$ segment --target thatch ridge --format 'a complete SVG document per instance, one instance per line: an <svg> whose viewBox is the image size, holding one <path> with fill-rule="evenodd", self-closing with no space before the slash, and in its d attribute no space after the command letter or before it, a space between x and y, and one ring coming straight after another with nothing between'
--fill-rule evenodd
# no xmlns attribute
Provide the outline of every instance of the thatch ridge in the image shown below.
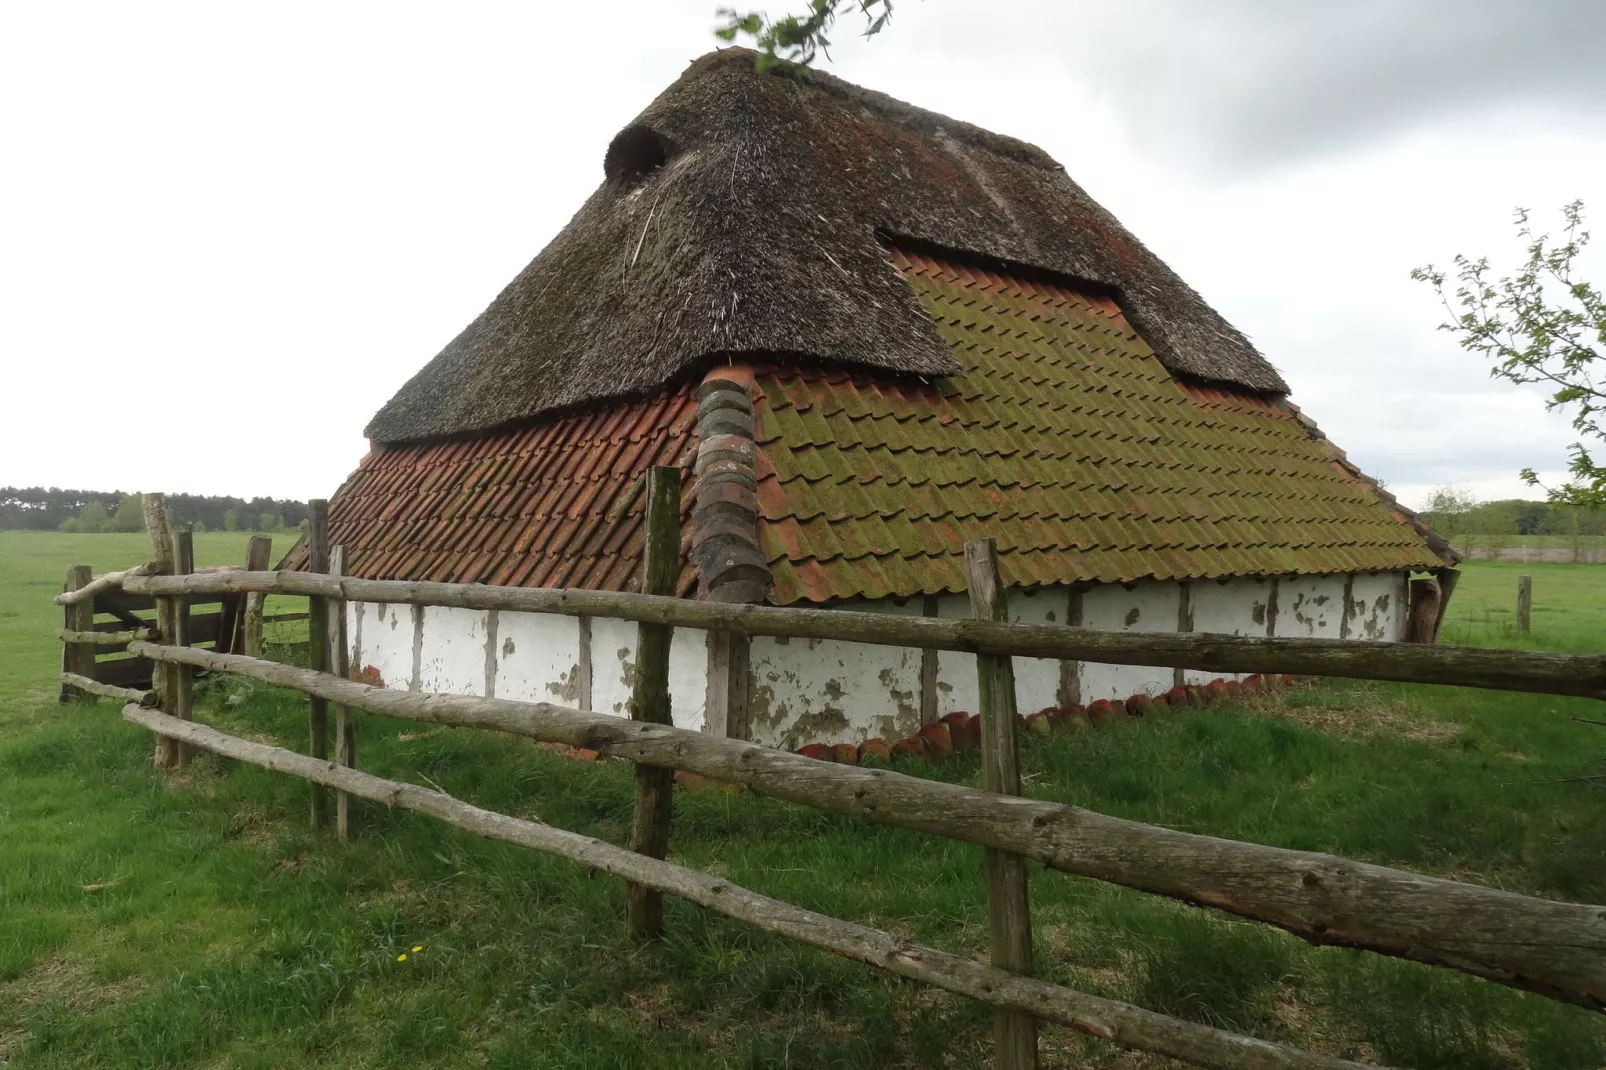
<svg viewBox="0 0 1606 1070"><path fill-rule="evenodd" d="M615 138L607 153L604 181L563 230L456 339L397 393L366 429L374 441L395 442L470 432L604 399L649 393L719 354L799 354L907 374L954 375L959 368L920 303L889 263L877 236L890 233L1083 280L1114 292L1128 319L1171 371L1263 392L1286 393L1287 385L1251 344L1094 201L1041 148L912 106L819 72L755 72L750 52L731 48L702 57Z"/></svg>

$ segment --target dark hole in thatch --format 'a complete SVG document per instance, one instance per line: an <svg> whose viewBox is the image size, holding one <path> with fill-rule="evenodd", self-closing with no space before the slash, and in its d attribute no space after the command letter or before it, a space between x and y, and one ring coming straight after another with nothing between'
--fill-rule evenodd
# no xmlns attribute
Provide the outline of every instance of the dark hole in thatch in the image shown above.
<svg viewBox="0 0 1606 1070"><path fill-rule="evenodd" d="M606 179L628 185L638 182L665 164L673 153L673 146L666 137L647 126L633 124L620 131L611 142L605 155L604 166Z"/></svg>

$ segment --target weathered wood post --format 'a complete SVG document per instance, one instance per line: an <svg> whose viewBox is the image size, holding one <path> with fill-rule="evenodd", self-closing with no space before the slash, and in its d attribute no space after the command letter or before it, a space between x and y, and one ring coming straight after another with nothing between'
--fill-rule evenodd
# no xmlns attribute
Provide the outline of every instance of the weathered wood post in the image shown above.
<svg viewBox="0 0 1606 1070"><path fill-rule="evenodd" d="M645 533L641 593L673 596L680 567L679 533L681 478L678 468L655 465L646 474ZM672 724L669 684L669 657L673 626L642 623L638 625L635 675L629 707L632 720L668 725ZM670 824L673 781L673 769L637 765L636 772L635 822L629 845L632 851L660 860L666 856ZM638 939L657 939L662 933L662 893L639 883L627 884L627 934Z"/></svg>
<svg viewBox="0 0 1606 1070"><path fill-rule="evenodd" d="M262 652L263 619L265 596L258 592L249 592L244 597L241 630L241 652L250 657L260 657ZM256 534L249 540L246 559L246 571L263 571L269 567L272 543L271 537Z"/></svg>
<svg viewBox="0 0 1606 1070"><path fill-rule="evenodd" d="M1018 724L1012 662L1010 656L976 656L982 753L983 789L1000 794L1021 795L1017 733ZM985 873L988 895L992 966L1027 976L1033 973L1031 927L1025 859L1019 855L988 847L985 851ZM1009 617L993 539L966 542L965 549L968 588L973 616L980 620L1007 621ZM1037 1066L1036 1019L1019 1011L995 1011L996 1070L1034 1070Z"/></svg>
<svg viewBox="0 0 1606 1070"><path fill-rule="evenodd" d="M1529 635L1531 631L1532 577L1528 575L1520 575L1518 581L1516 615L1517 628L1520 634Z"/></svg>
<svg viewBox="0 0 1606 1070"><path fill-rule="evenodd" d="M177 686L169 712L183 720L193 720L193 693L194 669L181 665L176 682ZM194 573L193 533L189 526L173 534L174 558L173 573L180 576ZM168 641L175 646L190 646L190 626L191 610L189 597L176 597L173 610L175 629ZM172 758L172 768L181 772L189 760L190 748L186 743L176 742Z"/></svg>
<svg viewBox="0 0 1606 1070"><path fill-rule="evenodd" d="M309 599L309 666L315 671L327 673L330 669L328 634L330 618L329 599L312 595ZM314 499L310 501L310 518L308 540L309 561L308 572L327 573L329 568L328 500ZM313 758L324 761L328 760L328 700L312 695L309 700L309 753ZM311 818L314 827L326 827L329 822L329 794L326 788L312 785Z"/></svg>
<svg viewBox="0 0 1606 1070"><path fill-rule="evenodd" d="M1409 607L1406 626L1405 641L1410 643L1433 644L1436 638L1436 625L1440 617L1441 591L1436 577L1410 579L1408 587Z"/></svg>
<svg viewBox="0 0 1606 1070"><path fill-rule="evenodd" d="M327 637L330 671L344 680L349 677L349 649L347 644L346 605L345 600L331 600L329 625ZM356 755L354 712L348 705L335 704L335 760L338 765L355 769ZM349 794L340 790L336 795L336 836L342 841L349 841L352 833ZM329 574L338 578L345 575L345 550L343 546L334 546L330 552Z"/></svg>
<svg viewBox="0 0 1606 1070"><path fill-rule="evenodd" d="M142 498L142 509L145 527L151 546L150 575L170 574L174 567L174 548L169 527L164 496L160 494L144 494ZM175 716L185 716L178 705L183 675L181 666L165 663L153 667L153 687L160 696L160 709ZM164 596L156 598L157 628L162 643L176 646L180 598L173 596ZM171 769L178 764L179 745L174 739L157 735L154 761L160 768Z"/></svg>
<svg viewBox="0 0 1606 1070"><path fill-rule="evenodd" d="M66 641L63 647L62 671L93 679L96 650L93 645ZM94 617L93 598L64 605L64 630L76 632L89 632L94 630ZM75 591L87 586L93 579L91 565L73 565L67 570L63 591ZM59 696L64 703L78 693L68 685L62 684Z"/></svg>

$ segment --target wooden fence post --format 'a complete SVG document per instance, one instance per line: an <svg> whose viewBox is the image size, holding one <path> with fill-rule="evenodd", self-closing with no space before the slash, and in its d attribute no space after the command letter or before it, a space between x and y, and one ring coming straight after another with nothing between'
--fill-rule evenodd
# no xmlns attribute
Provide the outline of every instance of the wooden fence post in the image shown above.
<svg viewBox="0 0 1606 1070"><path fill-rule="evenodd" d="M312 595L309 599L309 663L313 671L328 672L330 668L328 635L330 618L329 598ZM308 571L314 573L328 573L329 567L328 500L314 499L309 502L310 514L308 541L309 558ZM313 758L324 761L328 760L328 700L313 695L309 700L309 718L310 754ZM329 791L314 784L311 797L311 820L315 828L327 827L329 821Z"/></svg>
<svg viewBox="0 0 1606 1070"><path fill-rule="evenodd" d="M174 549L168 522L164 496L160 494L143 494L142 499L142 513L152 552L150 574L157 575L172 573L174 564ZM153 667L153 688L159 694L163 711L179 716L176 698L181 688L179 666L164 664ZM179 596L163 596L156 599L157 628L164 644L176 644ZM157 736L154 761L162 769L172 769L178 762L178 743L172 738Z"/></svg>
<svg viewBox="0 0 1606 1070"><path fill-rule="evenodd" d="M260 657L262 652L263 622L265 595L257 592L252 592L245 595L241 628L241 652L250 657ZM256 535L249 539L246 562L246 571L263 571L270 566L272 538L262 535Z"/></svg>
<svg viewBox="0 0 1606 1070"><path fill-rule="evenodd" d="M1021 795L1015 689L1011 657L980 655L976 656L981 730L983 789L1000 794ZM992 965L1021 975L1032 975L1032 941L1025 858L1019 855L988 847L985 851L985 872L988 895ZM1008 610L992 538L965 543L967 583L973 616L980 620L1008 621ZM996 1070L1034 1070L1038 1066L1035 1018L1019 1011L999 1009L995 1013Z"/></svg>
<svg viewBox="0 0 1606 1070"><path fill-rule="evenodd" d="M680 515L681 475L678 468L654 465L646 474L645 532L641 593L673 596L680 567ZM638 625L635 677L628 709L633 720L666 725L673 724L668 679L673 626L642 623ZM633 851L659 860L666 856L670 824L673 781L673 769L637 765L635 773L635 821L629 845ZM626 926L629 937L654 940L662 934L662 892L633 882L627 886Z"/></svg>
<svg viewBox="0 0 1606 1070"><path fill-rule="evenodd" d="M182 667L176 678L176 686L171 707L163 707L166 711L183 720L193 720L193 692L194 668ZM173 534L174 559L173 574L183 576L194 572L193 533L189 526ZM174 631L169 641L176 646L188 646L190 642L190 598L180 596L173 607ZM176 742L173 749L172 768L181 772L189 761L190 749L186 743Z"/></svg>
<svg viewBox="0 0 1606 1070"><path fill-rule="evenodd" d="M1531 631L1532 577L1528 575L1521 575L1518 579L1516 618L1518 630L1522 635L1529 635Z"/></svg>
<svg viewBox="0 0 1606 1070"><path fill-rule="evenodd" d="M245 594L232 594L223 596L220 609L219 631L215 649L221 652L245 653L246 622L253 595ZM268 554L271 544L259 546L259 539L268 542L263 537L253 536L248 543L244 566L246 571L265 571L269 565ZM263 596L256 595L258 622L258 639L260 644L260 618Z"/></svg>
<svg viewBox="0 0 1606 1070"><path fill-rule="evenodd" d="M328 634L330 672L343 679L349 678L349 649L347 643L346 604L344 600L331 600ZM346 704L336 704L334 708L335 718L335 761L342 766L355 769L356 753L354 711ZM351 839L350 794L342 791L336 793L336 827L338 839L344 842ZM343 546L334 546L330 552L329 574L338 577L345 575L345 550Z"/></svg>
<svg viewBox="0 0 1606 1070"><path fill-rule="evenodd" d="M93 645L78 643L63 643L62 671L93 679L96 650ZM64 605L64 629L71 631L87 632L94 630L93 598ZM91 565L73 565L67 572L63 591L74 591L88 585L93 579ZM60 701L68 701L78 692L64 683L59 692Z"/></svg>

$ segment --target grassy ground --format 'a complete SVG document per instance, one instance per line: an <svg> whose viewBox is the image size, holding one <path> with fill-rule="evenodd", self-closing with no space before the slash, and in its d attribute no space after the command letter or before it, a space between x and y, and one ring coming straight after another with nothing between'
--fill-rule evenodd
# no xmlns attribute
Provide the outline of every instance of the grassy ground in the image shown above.
<svg viewBox="0 0 1606 1070"><path fill-rule="evenodd" d="M150 736L120 721L110 704L57 707L49 680L58 663L49 598L73 558L117 568L141 557L137 540L118 561L108 537L0 537L0 971L0 1060L18 1067L575 1067L982 1067L990 1054L987 1010L776 940L671 900L665 944L634 948L620 937L623 888L557 860L458 834L420 817L364 808L361 841L343 848L307 831L305 784L202 757L182 780L165 783L149 770ZM1565 899L1606 902L1606 795L1563 777L1598 769L1606 732L1568 719L1601 712L1583 701L1383 685L1327 684L1258 706L1128 722L1025 747L1029 793L1193 831L1340 854ZM1033 867L1032 895L1041 974L1172 1013L1344 1055L1418 1067L1594 1070L1606 1063L1601 1017L1450 973L1354 952L1310 948L1283 933ZM971 954L986 946L979 849L743 796L677 793L672 857L773 895ZM381 774L438 785L476 803L620 841L630 825L630 769L621 763L576 764L522 742L375 718L362 723L361 764ZM1536 590L1534 645L1570 650L1606 647L1606 568L1528 565ZM202 689L202 717L236 733L297 744L305 729L302 703L272 690L222 680ZM1462 638L1501 640L1498 609L1514 600L1515 569L1470 565L1450 618ZM1044 1036L1049 1066L1164 1066L1052 1029ZM964 756L908 771L975 783L975 759ZM202 563L236 560L243 547L210 535L197 543Z"/></svg>

